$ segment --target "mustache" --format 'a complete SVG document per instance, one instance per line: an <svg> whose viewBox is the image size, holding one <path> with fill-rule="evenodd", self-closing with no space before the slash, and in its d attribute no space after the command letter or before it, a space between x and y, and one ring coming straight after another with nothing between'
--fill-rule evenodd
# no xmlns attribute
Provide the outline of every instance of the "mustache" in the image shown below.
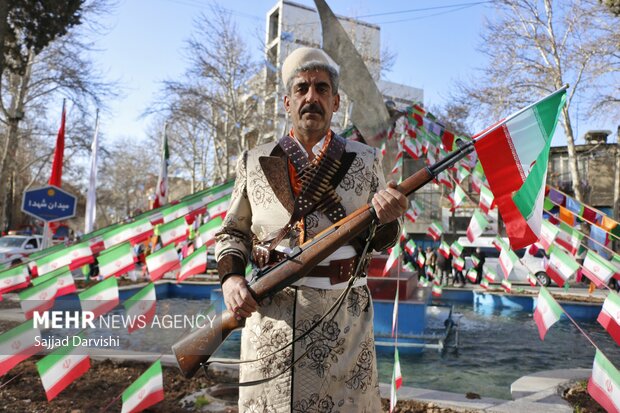
<svg viewBox="0 0 620 413"><path fill-rule="evenodd" d="M314 103L310 103L302 107L301 112L300 110L300 115L302 115L306 113L317 113L321 115L325 114L324 113L323 109L318 104Z"/></svg>

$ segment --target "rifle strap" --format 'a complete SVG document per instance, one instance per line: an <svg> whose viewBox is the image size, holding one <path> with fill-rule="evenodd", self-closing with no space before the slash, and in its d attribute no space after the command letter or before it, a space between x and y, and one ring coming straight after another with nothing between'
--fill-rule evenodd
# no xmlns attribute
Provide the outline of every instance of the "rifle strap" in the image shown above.
<svg viewBox="0 0 620 413"><path fill-rule="evenodd" d="M353 274L349 279L346 287L330 308L303 333L278 349L262 357L250 360L219 361L215 362L206 361L203 365L204 371L208 376L208 365L214 363L229 365L238 365L258 362L274 356L278 353L292 346L297 342L303 339L313 331L327 318L329 314L334 313L329 321L332 321L342 306L355 281L361 276L361 270L366 267L370 257L370 245L375 233L377 226L376 221L373 220L369 232L361 257ZM313 341L302 354L284 369L275 375L265 378L257 380L242 382L238 384L241 387L247 387L262 384L270 381L284 374L294 366L308 354L316 342Z"/></svg>

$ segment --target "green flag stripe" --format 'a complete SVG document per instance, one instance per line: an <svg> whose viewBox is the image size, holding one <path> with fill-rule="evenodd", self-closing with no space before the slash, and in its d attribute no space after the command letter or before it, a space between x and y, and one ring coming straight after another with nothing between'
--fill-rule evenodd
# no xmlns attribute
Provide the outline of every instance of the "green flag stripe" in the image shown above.
<svg viewBox="0 0 620 413"><path fill-rule="evenodd" d="M149 283L149 284L140 290L135 294L125 301L124 306L127 309L129 309L140 302L142 300L149 295L155 290L155 286L153 283Z"/></svg>
<svg viewBox="0 0 620 413"><path fill-rule="evenodd" d="M68 355L76 349L73 345L69 345L56 348L49 354L43 358L36 362L37 369L42 376L45 373L56 364L64 357Z"/></svg>
<svg viewBox="0 0 620 413"><path fill-rule="evenodd" d="M101 253L98 258L99 265L105 265L113 261L115 261L127 255L132 253L131 244L128 242L126 242L113 247L106 250Z"/></svg>
<svg viewBox="0 0 620 413"><path fill-rule="evenodd" d="M8 342L18 336L23 334L28 331L34 328L33 320L31 319L5 332L0 335L0 343Z"/></svg>
<svg viewBox="0 0 620 413"><path fill-rule="evenodd" d="M162 369L160 360L157 360L154 364L149 367L142 375L123 392L122 397L123 402L131 397L145 385L150 380L157 375L162 373Z"/></svg>
<svg viewBox="0 0 620 413"><path fill-rule="evenodd" d="M94 286L78 294L80 301L87 300L108 289L118 287L118 282L116 277L110 277L100 282Z"/></svg>
<svg viewBox="0 0 620 413"><path fill-rule="evenodd" d="M64 266L60 268L53 271L32 279L31 281L34 286L38 285L51 279L55 278L60 275L65 273L70 272L69 267L70 266Z"/></svg>

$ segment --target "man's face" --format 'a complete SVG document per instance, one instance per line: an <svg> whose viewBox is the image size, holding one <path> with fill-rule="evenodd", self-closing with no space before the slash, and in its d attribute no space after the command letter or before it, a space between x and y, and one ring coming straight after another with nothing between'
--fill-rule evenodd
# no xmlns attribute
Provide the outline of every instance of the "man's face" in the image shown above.
<svg viewBox="0 0 620 413"><path fill-rule="evenodd" d="M333 92L329 75L325 70L315 70L311 71L301 72L294 78L289 95L284 97L284 102L285 108L291 117L295 129L302 133L319 134L326 134L330 127L333 112L337 111L339 106L339 95Z"/></svg>

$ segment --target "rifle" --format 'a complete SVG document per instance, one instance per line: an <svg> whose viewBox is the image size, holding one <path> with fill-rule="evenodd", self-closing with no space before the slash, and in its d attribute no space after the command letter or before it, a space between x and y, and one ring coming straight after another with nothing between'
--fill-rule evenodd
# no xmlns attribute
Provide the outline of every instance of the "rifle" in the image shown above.
<svg viewBox="0 0 620 413"><path fill-rule="evenodd" d="M321 232L314 238L293 249L286 259L270 267L260 270L256 278L248 287L257 302L273 295L302 278L313 268L339 248L361 234L377 219L373 208L369 205L365 205ZM205 363L232 331L244 326L244 320L236 320L232 312L225 310L214 319L211 325L193 331L172 346L172 350L177 360L179 368L185 377L191 378L201 366ZM403 181L397 188L403 195L408 196L434 179L437 175L457 162L473 151L473 145L471 141L432 166L425 167Z"/></svg>

